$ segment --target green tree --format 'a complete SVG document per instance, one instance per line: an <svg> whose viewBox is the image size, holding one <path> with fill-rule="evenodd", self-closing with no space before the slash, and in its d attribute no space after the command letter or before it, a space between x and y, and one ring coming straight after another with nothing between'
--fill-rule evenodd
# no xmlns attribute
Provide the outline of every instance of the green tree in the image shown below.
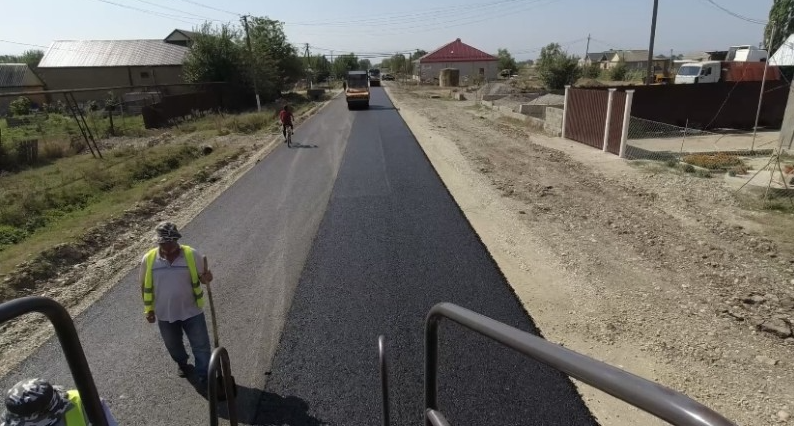
<svg viewBox="0 0 794 426"><path fill-rule="evenodd" d="M297 49L288 41L281 22L264 17L253 17L249 22L249 33L253 51L255 55L263 55L270 60L275 69L277 76L276 86L279 91L283 90L286 86L292 85L304 76L304 65L297 53Z"/></svg>
<svg viewBox="0 0 794 426"><path fill-rule="evenodd" d="M411 74L413 71L413 62L404 55L400 54L394 54L390 59L390 68L392 72L403 74L401 73Z"/></svg>
<svg viewBox="0 0 794 426"><path fill-rule="evenodd" d="M358 69L363 70L368 70L372 68L372 64L370 60L368 59L360 59Z"/></svg>
<svg viewBox="0 0 794 426"><path fill-rule="evenodd" d="M562 49L560 45L556 43L551 43L542 49L536 65L540 77L547 89L552 90L557 90L562 89L567 85L575 83L581 75L582 70L578 63L578 57L566 54Z"/></svg>
<svg viewBox="0 0 794 426"><path fill-rule="evenodd" d="M518 70L518 66L516 61L507 49L500 48L497 53L498 61L498 66L500 71L509 70L510 73L514 73Z"/></svg>
<svg viewBox="0 0 794 426"><path fill-rule="evenodd" d="M417 60L426 55L429 53L421 49L416 51L411 55L411 59L413 60Z"/></svg>
<svg viewBox="0 0 794 426"><path fill-rule="evenodd" d="M357 56L353 53L348 53L350 54L340 55L334 59L333 68L333 72L336 77L341 78L345 78L347 71L358 70L359 68L359 60Z"/></svg>
<svg viewBox="0 0 794 426"><path fill-rule="evenodd" d="M44 51L36 49L34 50L29 50L25 51L22 55L0 55L0 63L25 63L29 65L32 69L36 69L44 55Z"/></svg>
<svg viewBox="0 0 794 426"><path fill-rule="evenodd" d="M381 61L380 65L380 69L392 71L393 70L393 66L391 62L391 58L386 58Z"/></svg>
<svg viewBox="0 0 794 426"><path fill-rule="evenodd" d="M317 82L321 82L326 81L331 74L332 69L332 65L325 55L317 55L312 58L312 62L311 66L314 72L314 77Z"/></svg>
<svg viewBox="0 0 794 426"><path fill-rule="evenodd" d="M43 57L45 52L42 50L35 49L37 50L28 50L24 52L20 57L20 61L29 65L32 69L36 69L41 61Z"/></svg>
<svg viewBox="0 0 794 426"><path fill-rule="evenodd" d="M794 0L774 0L769 13L769 19L765 29L764 36L766 47L771 56L785 41L788 36L794 32ZM775 29L775 37L770 39L773 25Z"/></svg>
<svg viewBox="0 0 794 426"><path fill-rule="evenodd" d="M248 78L243 77L246 73L243 66L245 56L240 32L229 24L225 24L215 27L206 22L195 34L192 45L183 65L183 76L188 83L209 82L216 82L220 81L238 84L244 84Z"/></svg>

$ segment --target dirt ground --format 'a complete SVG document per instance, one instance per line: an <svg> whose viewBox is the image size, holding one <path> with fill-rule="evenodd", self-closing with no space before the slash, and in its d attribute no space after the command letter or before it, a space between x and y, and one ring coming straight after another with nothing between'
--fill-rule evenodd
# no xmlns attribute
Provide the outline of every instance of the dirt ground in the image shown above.
<svg viewBox="0 0 794 426"><path fill-rule="evenodd" d="M160 220L171 220L181 227L188 223L247 171L282 142L278 127L274 125L271 134L217 136L199 143L219 142L241 147L241 154L218 163L216 170L207 170L211 174L205 183L182 182L167 193L170 203L155 199L138 205L122 214L85 232L84 241L91 241L90 245L62 244L49 250L50 257L62 259L79 258L79 262L59 262L56 277L45 283L36 283L36 288L46 289L31 293L52 298L64 305L73 318L90 306L134 268L141 254L152 245L151 230ZM52 328L41 315L28 315L0 326L0 376L5 375L43 343L53 334ZM166 134L148 138L130 138L114 140L115 145L153 145L185 141L184 137L175 137ZM38 256L9 273L5 280L11 281L25 274L46 256ZM296 117L298 125L319 111L328 102L321 102L303 114ZM91 253L74 253L77 247ZM338 95L341 91L335 90L331 95Z"/></svg>
<svg viewBox="0 0 794 426"><path fill-rule="evenodd" d="M720 177L708 179L672 173L661 167L638 166L580 144L535 134L517 123L501 120L491 111L478 108L473 102L432 99L416 89L406 92L390 84L391 97L449 189L547 339L677 390L708 406L740 425L789 424L794 402L794 341L791 328L794 317L794 255L791 239L794 216L789 213L744 210L743 204ZM603 425L667 424L590 387L576 382L586 402Z"/></svg>

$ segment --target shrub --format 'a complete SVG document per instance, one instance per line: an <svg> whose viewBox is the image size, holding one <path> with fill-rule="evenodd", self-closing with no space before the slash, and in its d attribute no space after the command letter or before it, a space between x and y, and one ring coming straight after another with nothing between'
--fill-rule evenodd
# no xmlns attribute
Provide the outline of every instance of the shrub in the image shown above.
<svg viewBox="0 0 794 426"><path fill-rule="evenodd" d="M26 97L20 97L13 101L9 105L9 110L12 115L19 116L29 115L32 107L32 103L30 99Z"/></svg>
<svg viewBox="0 0 794 426"><path fill-rule="evenodd" d="M23 240L27 237L27 232L22 229L11 226L5 225L0 225L0 247L6 245L10 245L15 244Z"/></svg>
<svg viewBox="0 0 794 426"><path fill-rule="evenodd" d="M696 170L694 166L690 164L686 164L683 168L683 171L687 173L694 173Z"/></svg>
<svg viewBox="0 0 794 426"><path fill-rule="evenodd" d="M737 166L744 166L743 162L738 156L719 153L717 154L698 154L688 155L683 158L684 162L711 170L719 170Z"/></svg>
<svg viewBox="0 0 794 426"><path fill-rule="evenodd" d="M624 81L628 73L628 69L625 62L621 61L614 67L610 71L610 77L612 81Z"/></svg>
<svg viewBox="0 0 794 426"><path fill-rule="evenodd" d="M601 69L599 64L594 63L583 67L582 75L586 78L595 79L599 78L601 74Z"/></svg>

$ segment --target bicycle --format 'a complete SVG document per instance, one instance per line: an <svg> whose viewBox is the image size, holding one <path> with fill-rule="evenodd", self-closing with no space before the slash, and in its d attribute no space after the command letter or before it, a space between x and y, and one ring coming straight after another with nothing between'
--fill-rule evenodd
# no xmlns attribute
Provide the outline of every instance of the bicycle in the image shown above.
<svg viewBox="0 0 794 426"><path fill-rule="evenodd" d="M286 138L285 142L287 143L289 149L290 146L291 148L291 141L293 133L293 129L292 126L287 126L286 131Z"/></svg>

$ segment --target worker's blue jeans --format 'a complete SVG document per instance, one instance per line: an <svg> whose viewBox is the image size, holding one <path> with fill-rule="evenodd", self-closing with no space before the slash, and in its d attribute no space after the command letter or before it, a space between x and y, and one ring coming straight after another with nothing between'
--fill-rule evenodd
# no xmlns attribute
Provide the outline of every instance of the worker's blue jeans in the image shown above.
<svg viewBox="0 0 794 426"><path fill-rule="evenodd" d="M197 374L200 380L206 380L208 375L208 369L211 353L211 349L205 316L203 313L188 319L171 323L164 321L158 321L158 325L167 350L174 361L181 366L187 365L189 356L185 349L183 342L183 331L187 337L191 347L195 360L195 366Z"/></svg>

